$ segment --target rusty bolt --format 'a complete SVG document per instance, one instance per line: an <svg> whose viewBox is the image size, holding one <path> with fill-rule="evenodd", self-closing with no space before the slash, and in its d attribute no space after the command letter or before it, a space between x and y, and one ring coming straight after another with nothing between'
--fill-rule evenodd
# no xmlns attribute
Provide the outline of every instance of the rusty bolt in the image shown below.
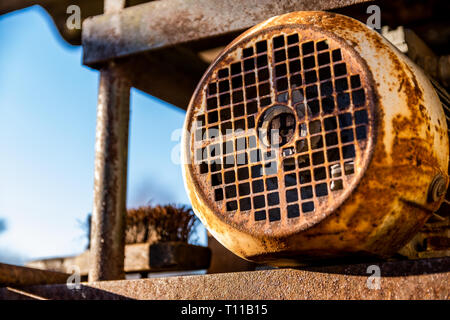
<svg viewBox="0 0 450 320"><path fill-rule="evenodd" d="M434 177L434 178L431 184L430 183L428 201L431 202L435 202L437 201L445 194L446 190L446 181L444 177L440 174L439 174Z"/></svg>

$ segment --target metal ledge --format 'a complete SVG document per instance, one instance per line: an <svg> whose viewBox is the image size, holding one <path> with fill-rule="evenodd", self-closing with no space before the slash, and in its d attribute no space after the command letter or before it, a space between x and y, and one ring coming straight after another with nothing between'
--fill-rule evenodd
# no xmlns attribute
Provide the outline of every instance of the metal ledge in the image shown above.
<svg viewBox="0 0 450 320"><path fill-rule="evenodd" d="M299 269L279 269L260 271L229 273L195 276L189 276L83 283L79 290L69 290L66 285L54 285L25 287L21 289L0 288L0 299L38 298L49 299L242 299L246 300L261 299L450 299L450 258L446 258L384 262ZM368 289L367 284L368 275L367 266L377 264L381 270L380 290Z"/></svg>
<svg viewBox="0 0 450 320"><path fill-rule="evenodd" d="M84 52L84 64L90 66L113 59L147 51L211 37L218 36L248 28L273 16L293 11L306 10L328 10L338 8L368 1L369 0L317 0L313 1L295 0L249 0L245 1L235 0L165 0L146 3L127 8L115 13L111 13L87 18L83 23L82 34L82 40Z"/></svg>

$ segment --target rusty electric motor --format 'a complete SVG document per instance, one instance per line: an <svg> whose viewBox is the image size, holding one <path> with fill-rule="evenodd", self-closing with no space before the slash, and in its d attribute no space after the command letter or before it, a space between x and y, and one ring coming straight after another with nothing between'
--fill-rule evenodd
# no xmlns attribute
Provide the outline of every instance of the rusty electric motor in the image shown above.
<svg viewBox="0 0 450 320"><path fill-rule="evenodd" d="M322 12L296 12L272 18L252 28L233 41L212 64L200 82L191 100L185 123L183 150L185 184L195 212L211 233L230 250L246 259L280 265L297 263L306 259L326 258L356 255L389 256L399 250L421 227L442 202L444 194L430 198L430 191L437 178L444 189L448 186L449 140L447 132L448 121L438 96L424 73L377 33L358 21L344 16Z"/></svg>

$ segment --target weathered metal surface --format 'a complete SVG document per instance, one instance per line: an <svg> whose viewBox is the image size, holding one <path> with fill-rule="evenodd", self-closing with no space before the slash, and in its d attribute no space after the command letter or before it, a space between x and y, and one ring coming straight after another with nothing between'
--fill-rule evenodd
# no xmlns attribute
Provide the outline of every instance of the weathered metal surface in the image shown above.
<svg viewBox="0 0 450 320"><path fill-rule="evenodd" d="M0 263L0 286L5 286L14 285L18 286L27 285L50 284L61 283L65 283L70 275L65 273L42 270L26 267L19 266Z"/></svg>
<svg viewBox="0 0 450 320"><path fill-rule="evenodd" d="M186 118L183 142L183 156L185 184L196 213L214 236L223 244L239 256L256 261L284 265L291 265L311 258L324 259L337 256L388 256L394 254L412 238L444 200L442 196L436 201L428 202L428 188L437 174L441 174L448 186L449 145L445 115L436 92L423 72L400 53L385 39L362 23L344 16L321 12L298 12L272 18L249 30L232 42L206 73L195 92ZM347 87L352 88L352 75L358 75L365 94L366 113L362 120L357 119L356 113L350 117L351 126L367 124L366 136L360 141L357 132L353 132L354 153L353 170L349 175L341 198L329 196L323 206L314 206L318 211L280 218L280 210L276 219L266 215L264 220L257 219L255 199L249 204L253 211L237 210L248 193L239 193L239 176L228 179L222 167L208 167L195 162L194 125L195 120L205 121L199 128L219 126L227 122L221 115L225 105L232 105L234 113L242 102L247 121L249 117L247 102L255 97L245 89L243 101L236 104L233 97L223 101L219 98L216 106L208 104L209 84L218 77L217 92L231 90L232 85L221 82L239 74L233 74L234 63L253 59L246 46L278 34L289 36L296 33L303 42L301 48L310 41L328 40L328 44L334 51L339 46L348 71ZM312 108L307 90L314 82L320 82L320 96L322 100L317 118L326 127L324 117L338 115L338 145L343 142L343 123L339 115L363 109L349 88L340 89L335 80L331 93L325 94L319 67L307 69L303 58L301 72L302 82L294 89L292 74L286 90L288 99L280 101L276 95L261 111L287 100L288 107L293 107L294 90L305 89L308 107ZM292 165L299 170L310 170L313 165L324 165L327 179L337 179L337 175L346 171L344 152L340 153L341 170L333 170L327 149L325 164L314 163L314 154L308 166ZM324 109L323 95L334 97L343 93L351 94L350 102L341 108L337 100L331 112ZM226 139L220 126L218 137L206 140L200 149L202 154L217 143L219 147L216 151L222 158L222 144ZM278 171L287 170L282 163L285 154L280 152L276 154L278 188L287 188L286 175ZM278 89L277 68L269 65L269 81L271 95ZM223 194L218 198L213 188L222 187L224 181L227 187L234 185L234 192L227 197ZM299 171L297 182L299 205L309 198L302 195L301 188L310 181L302 182ZM307 153L321 142L312 140L311 120L304 137L310 141ZM314 71L319 80L309 82L306 72ZM279 59L268 54L271 63L284 63L285 55ZM230 210L222 203L231 198L237 202ZM207 177L208 185L198 179L203 170ZM255 194L253 187L254 176L250 177L244 177L252 183L251 196ZM332 80L339 76L333 65ZM220 175L214 185L213 176L217 171ZM233 164L227 171L239 170ZM296 133L303 138L301 126ZM309 123L297 118L297 124ZM313 196L321 198L317 188ZM259 54L252 64L259 64ZM332 184L328 189L328 195L334 190ZM256 100L261 104L263 99L257 95ZM323 133L328 148L327 132ZM220 114L212 114L220 106ZM287 74L292 73L290 61ZM279 196L282 207L284 194ZM249 152L248 143L242 149ZM258 124L260 120L256 117L253 123ZM321 145L313 152L322 150ZM240 68L246 68L245 61ZM262 90L259 85L255 91Z"/></svg>
<svg viewBox="0 0 450 320"><path fill-rule="evenodd" d="M209 266L211 258L211 251L209 248L182 243L174 242L166 243L141 243L126 245L125 252L124 269L125 273L155 272L168 271L176 271L206 269ZM90 263L89 262L90 258L89 251L85 252L77 256L72 257L45 259L28 262L27 267L70 273L74 271L73 266L79 267L81 277L88 275Z"/></svg>
<svg viewBox="0 0 450 320"><path fill-rule="evenodd" d="M86 19L83 24L82 39L84 54L84 64L91 65L111 59L154 49L219 35L248 28L270 17L291 11L300 10L324 10L356 4L366 0L321 0L317 1L283 0L279 1L265 0L250 0L246 1L232 0L166 0L164 1L156 1L127 8L118 13L106 14Z"/></svg>
<svg viewBox="0 0 450 320"><path fill-rule="evenodd" d="M90 281L120 279L124 277L124 236L126 205L128 138L130 84L119 68L114 63L110 63L106 69L101 70L100 77L96 132L94 186L94 204L92 216L91 249L91 270L89 276Z"/></svg>
<svg viewBox="0 0 450 320"><path fill-rule="evenodd" d="M362 264L302 269L279 269L262 271L227 273L209 275L143 279L137 280L107 281L88 283L82 283L80 290L69 290L66 285L36 286L19 289L25 294L48 299L231 299L253 300L262 299L309 299L313 300L322 299L450 299L450 288L448 284L450 279L450 258ZM379 290L369 288L367 284L371 273L367 271L369 265L373 264L379 265L381 271L380 286ZM0 292L0 299L15 298L7 288L2 288Z"/></svg>

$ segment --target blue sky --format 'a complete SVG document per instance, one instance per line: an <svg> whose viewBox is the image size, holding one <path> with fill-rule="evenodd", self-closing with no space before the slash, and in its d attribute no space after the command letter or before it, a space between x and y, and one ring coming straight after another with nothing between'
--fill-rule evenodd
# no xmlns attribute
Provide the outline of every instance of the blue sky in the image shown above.
<svg viewBox="0 0 450 320"><path fill-rule="evenodd" d="M0 17L0 131L0 219L6 219L7 230L0 234L0 262L20 263L28 259L76 254L84 250L87 242L80 224L92 209L95 131L97 92L99 73L81 65L82 51L80 47L72 47L63 41L46 12L37 6ZM174 107L133 89L131 96L131 105L128 176L128 207L142 205L152 199L154 203L170 203L190 204L182 183L181 167L171 162L171 152L178 142L171 140L172 131L182 127L185 114Z"/></svg>

